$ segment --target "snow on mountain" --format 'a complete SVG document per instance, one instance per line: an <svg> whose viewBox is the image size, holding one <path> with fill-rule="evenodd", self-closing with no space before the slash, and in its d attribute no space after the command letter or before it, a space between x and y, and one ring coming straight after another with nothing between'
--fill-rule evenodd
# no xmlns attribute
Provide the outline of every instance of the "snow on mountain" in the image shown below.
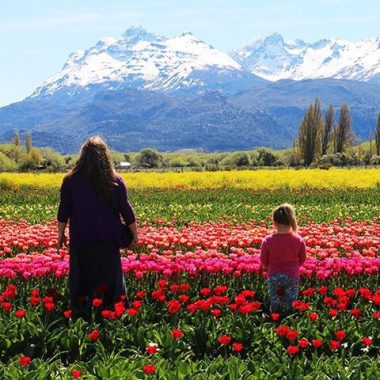
<svg viewBox="0 0 380 380"><path fill-rule="evenodd" d="M140 27L132 27L125 32L120 40L109 38L103 39L89 49L71 54L61 71L46 81L34 92L33 96L51 94L62 89L68 89L68 93L96 84L106 84L110 86L132 83L138 88L155 89L169 89L187 87L197 84L202 85L199 79L189 77L193 72L198 71L216 70L222 74L242 71L241 66L228 55L217 50L197 38L188 32L173 38L167 38L150 33Z"/></svg>
<svg viewBox="0 0 380 380"><path fill-rule="evenodd" d="M380 38L371 38L356 42L337 39L323 40L313 43L307 43L301 40L285 41L280 34L275 33L265 38L253 40L241 49L230 52L231 57L241 64L243 68L258 76L271 81L276 81L282 79L291 79L296 80L329 78L367 81L380 76Z"/></svg>
<svg viewBox="0 0 380 380"><path fill-rule="evenodd" d="M87 50L79 51L70 55L62 70L41 85L31 96L50 95L63 89L66 94L73 95L94 85L110 88L129 87L153 90L167 90L191 88L195 86L211 87L215 84L232 88L248 86L258 77L271 81L286 79L296 80L329 78L368 81L372 79L380 81L380 38L371 38L356 42L334 39L329 40L325 39L314 43L307 43L299 39L292 41L285 41L281 35L276 33L264 38L253 40L241 49L226 54L214 48L188 32L172 38L168 38L151 33L139 26L130 28L124 32L119 40L112 38L105 38Z"/></svg>

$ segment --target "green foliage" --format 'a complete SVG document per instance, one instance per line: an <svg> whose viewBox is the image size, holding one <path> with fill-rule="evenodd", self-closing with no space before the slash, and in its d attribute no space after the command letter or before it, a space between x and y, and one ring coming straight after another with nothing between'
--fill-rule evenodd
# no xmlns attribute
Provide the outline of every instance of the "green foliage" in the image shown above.
<svg viewBox="0 0 380 380"><path fill-rule="evenodd" d="M330 103L330 105L327 112L326 112L323 131L322 136L322 150L321 154L322 156L326 154L327 152L331 136L331 134L334 128L334 109L332 105Z"/></svg>
<svg viewBox="0 0 380 380"><path fill-rule="evenodd" d="M161 163L162 157L156 149L152 148L148 148L141 150L136 157L136 163L138 167L147 168L155 168L159 167Z"/></svg>
<svg viewBox="0 0 380 380"><path fill-rule="evenodd" d="M333 166L343 167L346 166L352 165L356 165L358 164L357 159L355 155L350 155L347 153L334 153L330 154L327 154L322 157L319 161L320 164L329 164Z"/></svg>
<svg viewBox="0 0 380 380"><path fill-rule="evenodd" d="M324 127L324 121L322 116L321 105L317 98L314 103L310 105L308 110L305 115L300 126L298 138L298 143L301 157L305 165L305 166L309 166L313 162L319 157L321 149L321 136L323 135Z"/></svg>
<svg viewBox="0 0 380 380"><path fill-rule="evenodd" d="M330 221L338 217L344 218L349 215L353 220L372 219L380 214L378 189L366 190L352 190L319 191L306 188L300 191L292 191L285 188L281 190L261 192L263 191L256 191L227 189L223 190L159 190L141 190L133 189L129 190L129 196L137 215L143 221L149 218L153 220L161 218L170 222L175 217L180 224L189 220L199 221L216 220L227 215L237 221L246 221L250 219L265 220L270 216L273 208L278 205L287 201L294 204L300 216L300 224L304 223L304 214L317 222ZM59 193L57 189L46 190L31 188L22 188L16 192L5 183L0 183L0 217L7 219L24 219L34 223L50 220L56 216Z"/></svg>
<svg viewBox="0 0 380 380"><path fill-rule="evenodd" d="M42 157L42 158L41 162L43 166L49 170L55 171L64 168L64 167L66 163L64 157L53 150L54 149L44 147L43 148L39 148L40 153Z"/></svg>
<svg viewBox="0 0 380 380"><path fill-rule="evenodd" d="M275 155L270 151L265 149L261 149L259 150L258 151L258 157L257 159L260 166L274 166L277 161L277 159Z"/></svg>
<svg viewBox="0 0 380 380"><path fill-rule="evenodd" d="M111 151L112 160L116 166L121 162L126 161L132 163L132 168L137 167L153 170L169 170L177 168L184 170L220 170L238 167L271 167L284 165L294 167L300 165L300 153L297 144L292 149L280 150L273 150L266 148L259 148L255 150L233 152L229 153L198 153L193 151L175 152L177 153L158 152L154 149L148 149L138 153L126 153ZM33 161L31 153L27 154L25 146L17 146L13 144L0 144L0 151L12 161L16 163L16 167L12 165L3 165L2 171L25 170L33 170L37 168L48 171L65 171L75 163L79 157L78 153L64 156L47 147L38 148L40 156L35 152ZM323 158L333 165L376 165L376 160L370 160L375 153L375 143L369 141L346 149L347 159L342 163L341 159L334 160ZM330 140L327 156L330 156Z"/></svg>
<svg viewBox="0 0 380 380"><path fill-rule="evenodd" d="M22 170L31 170L39 168L43 158L38 148L32 147L29 153L24 154L21 156L19 168Z"/></svg>
<svg viewBox="0 0 380 380"><path fill-rule="evenodd" d="M26 134L25 145L27 154L29 154L31 152L32 146L32 141L31 134L29 133Z"/></svg>
<svg viewBox="0 0 380 380"><path fill-rule="evenodd" d="M379 156L380 156L380 111L378 115L377 122L375 132L375 145L376 155Z"/></svg>
<svg viewBox="0 0 380 380"><path fill-rule="evenodd" d="M125 160L125 155L122 153L115 151L112 150L110 153L111 153L111 157L113 162L116 166L120 164L120 162L128 161L129 160Z"/></svg>
<svg viewBox="0 0 380 380"><path fill-rule="evenodd" d="M12 160L2 152L0 150L0 171L13 171L17 169L17 165L15 161Z"/></svg>
<svg viewBox="0 0 380 380"><path fill-rule="evenodd" d="M372 165L380 165L380 155L373 155L370 159L369 163Z"/></svg>
<svg viewBox="0 0 380 380"><path fill-rule="evenodd" d="M176 156L172 156L169 158L165 158L163 162L164 166L167 167L183 167L188 166L188 163L185 158L184 158L179 155L174 155Z"/></svg>
<svg viewBox="0 0 380 380"><path fill-rule="evenodd" d="M250 158L247 152L235 152L229 154L225 157L223 159L220 163L223 166L239 167L244 166L249 166L250 164Z"/></svg>
<svg viewBox="0 0 380 380"><path fill-rule="evenodd" d="M19 132L17 132L15 137L14 140L14 145L19 146L21 145L21 141Z"/></svg>
<svg viewBox="0 0 380 380"><path fill-rule="evenodd" d="M347 104L342 104L340 111L339 121L334 133L335 143L334 145L335 149L335 153L343 153L347 149L353 145L354 139L354 135L352 129L352 123L349 108Z"/></svg>

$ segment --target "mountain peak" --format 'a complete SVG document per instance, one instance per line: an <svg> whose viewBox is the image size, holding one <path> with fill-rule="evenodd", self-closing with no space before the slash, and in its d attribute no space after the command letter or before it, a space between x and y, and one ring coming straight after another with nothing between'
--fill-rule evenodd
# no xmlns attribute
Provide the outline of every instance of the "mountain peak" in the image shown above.
<svg viewBox="0 0 380 380"><path fill-rule="evenodd" d="M129 42L130 43L135 43L142 40L149 41L154 41L158 39L160 37L155 34L149 32L140 25L138 26L132 26L125 31L122 35L122 39Z"/></svg>
<svg viewBox="0 0 380 380"><path fill-rule="evenodd" d="M264 39L264 42L271 43L284 43L284 39L283 39L282 35L276 32L268 36Z"/></svg>

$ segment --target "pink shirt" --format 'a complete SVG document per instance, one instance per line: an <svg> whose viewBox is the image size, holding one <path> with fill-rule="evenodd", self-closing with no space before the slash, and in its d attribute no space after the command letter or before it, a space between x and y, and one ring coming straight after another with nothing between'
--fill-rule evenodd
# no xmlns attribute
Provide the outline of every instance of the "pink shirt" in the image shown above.
<svg viewBox="0 0 380 380"><path fill-rule="evenodd" d="M301 236L290 232L288 233L276 233L266 236L262 242L260 259L263 266L267 268L268 276L279 273L288 275L288 276L299 279L300 275L299 272L299 268L304 262L306 258L306 246L304 241Z"/></svg>

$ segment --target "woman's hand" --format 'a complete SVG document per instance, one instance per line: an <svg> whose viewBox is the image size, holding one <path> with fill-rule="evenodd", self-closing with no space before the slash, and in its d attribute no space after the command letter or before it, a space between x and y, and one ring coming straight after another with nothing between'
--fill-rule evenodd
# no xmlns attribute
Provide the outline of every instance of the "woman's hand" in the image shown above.
<svg viewBox="0 0 380 380"><path fill-rule="evenodd" d="M61 248L64 246L68 245L66 244L67 240L66 236L64 234L60 234L59 232L58 237L58 247Z"/></svg>
<svg viewBox="0 0 380 380"><path fill-rule="evenodd" d="M59 222L58 223L58 247L61 248L62 248L63 245L67 246L66 242L67 240L65 235L65 231L67 223Z"/></svg>
<svg viewBox="0 0 380 380"><path fill-rule="evenodd" d="M139 240L139 237L137 233L135 234L133 234L133 238L132 243L137 244L138 244Z"/></svg>
<svg viewBox="0 0 380 380"><path fill-rule="evenodd" d="M129 228L133 236L132 244L133 243L138 244L139 240L139 238L137 230L137 226L135 222L133 223L128 225Z"/></svg>

